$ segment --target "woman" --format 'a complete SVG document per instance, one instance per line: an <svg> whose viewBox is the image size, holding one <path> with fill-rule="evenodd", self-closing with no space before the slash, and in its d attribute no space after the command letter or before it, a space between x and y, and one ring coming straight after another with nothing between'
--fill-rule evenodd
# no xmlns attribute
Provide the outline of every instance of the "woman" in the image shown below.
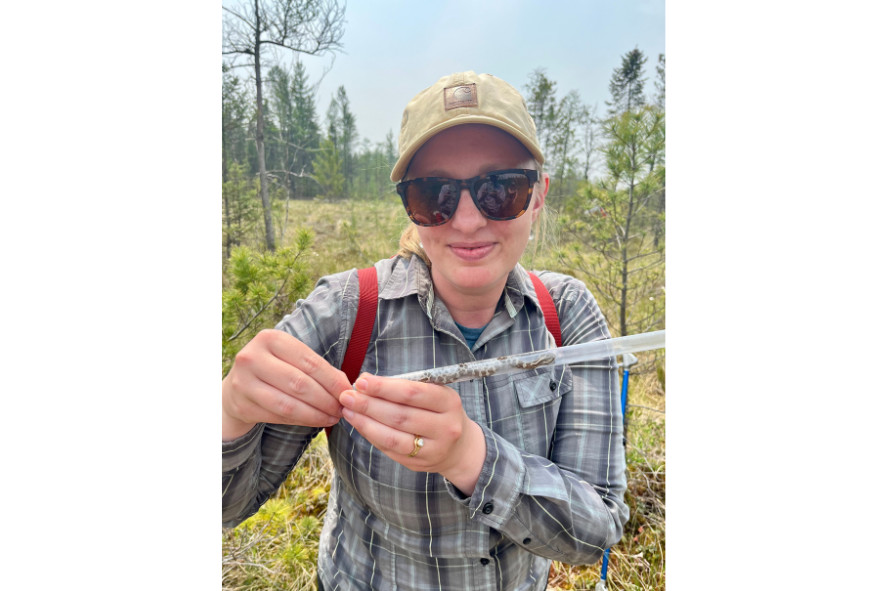
<svg viewBox="0 0 886 591"><path fill-rule="evenodd" d="M397 257L377 263L379 295L374 329L358 381L352 386L339 368L353 327L359 297L355 270L326 277L274 331L261 332L238 355L223 383L223 521L232 526L252 514L278 488L318 430L334 425L328 440L335 473L320 546L319 579L325 589L545 589L551 559L580 564L594 563L620 537L629 512L623 501L625 470L615 361L541 369L442 386L382 377L433 367L553 347L532 283L518 262L530 239L533 224L541 214L549 184L532 120L518 91L498 78L466 72L445 77L415 97L405 109L400 138L400 157L392 172L412 224L404 233ZM565 345L609 338L608 329L593 297L579 281L561 274L539 273L556 304Z"/></svg>

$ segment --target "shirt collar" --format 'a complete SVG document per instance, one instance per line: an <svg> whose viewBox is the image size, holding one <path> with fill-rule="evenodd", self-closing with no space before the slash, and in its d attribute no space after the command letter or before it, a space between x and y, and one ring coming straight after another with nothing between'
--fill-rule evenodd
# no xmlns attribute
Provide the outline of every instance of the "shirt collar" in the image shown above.
<svg viewBox="0 0 886 591"><path fill-rule="evenodd" d="M392 260L392 268L389 279L380 287L379 298L391 300L416 295L423 309L429 311L433 309L434 301L434 291L429 268L421 258L415 255L409 258L396 257ZM506 283L502 303L507 314L513 319L520 311L528 298L537 309L541 309L528 274L521 265L517 264L509 274Z"/></svg>

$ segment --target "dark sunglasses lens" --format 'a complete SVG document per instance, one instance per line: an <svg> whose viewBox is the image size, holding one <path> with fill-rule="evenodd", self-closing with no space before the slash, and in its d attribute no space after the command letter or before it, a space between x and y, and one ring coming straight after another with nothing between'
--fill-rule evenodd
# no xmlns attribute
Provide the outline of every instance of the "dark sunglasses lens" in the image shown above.
<svg viewBox="0 0 886 591"><path fill-rule="evenodd" d="M459 196L459 187L446 181L431 179L420 179L409 183L406 188L405 196L411 219L417 224L425 226L433 226L445 223L452 217L457 207Z"/></svg>
<svg viewBox="0 0 886 591"><path fill-rule="evenodd" d="M530 183L526 175L521 173L507 173L498 175L491 175L477 181L474 186L474 190L478 207L486 217L495 220L505 220L517 218L524 213L528 205L530 193Z"/></svg>

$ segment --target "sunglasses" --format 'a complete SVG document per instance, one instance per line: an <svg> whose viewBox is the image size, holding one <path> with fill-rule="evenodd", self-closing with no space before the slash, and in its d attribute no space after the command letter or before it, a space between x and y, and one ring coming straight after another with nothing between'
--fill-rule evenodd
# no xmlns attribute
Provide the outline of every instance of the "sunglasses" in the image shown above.
<svg viewBox="0 0 886 591"><path fill-rule="evenodd" d="M477 209L488 219L496 221L513 220L524 214L528 209L534 185L538 180L538 171L529 169L508 169L488 173L468 179L456 179L436 177L424 177L401 182L396 186L409 217L415 224L427 227L437 226L448 222L454 215L458 205L462 189L467 188Z"/></svg>

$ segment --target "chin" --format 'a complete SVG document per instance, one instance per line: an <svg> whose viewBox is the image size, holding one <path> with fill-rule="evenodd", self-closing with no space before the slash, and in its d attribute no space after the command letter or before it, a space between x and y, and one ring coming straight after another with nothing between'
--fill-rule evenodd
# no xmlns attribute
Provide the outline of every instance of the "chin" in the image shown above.
<svg viewBox="0 0 886 591"><path fill-rule="evenodd" d="M495 270L484 268L461 268L453 277L454 282L461 288L467 290L480 290L493 287L497 281L501 280L501 274L493 271Z"/></svg>

